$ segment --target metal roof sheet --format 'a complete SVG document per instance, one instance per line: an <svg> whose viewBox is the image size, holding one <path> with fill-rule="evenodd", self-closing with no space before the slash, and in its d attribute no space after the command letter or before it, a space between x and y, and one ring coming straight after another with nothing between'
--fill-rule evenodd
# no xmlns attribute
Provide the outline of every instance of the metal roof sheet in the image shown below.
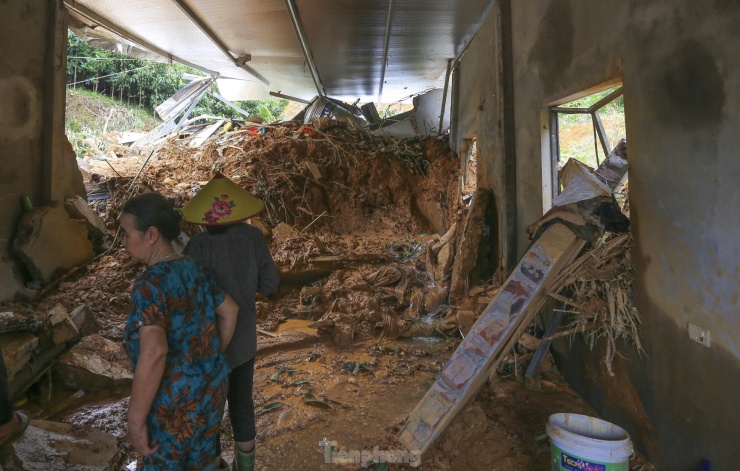
<svg viewBox="0 0 740 471"><path fill-rule="evenodd" d="M265 98L272 91L309 99L318 92L288 8L291 3L295 6L319 77L327 95L347 99L375 100L384 75L383 102L390 102L431 87L441 87L448 59L456 57L477 30L491 4L491 0L252 0L138 0L64 0L74 15L85 17L88 24L112 31L145 48L218 74L220 91L230 100ZM197 25L198 21L216 37L229 53L230 57ZM245 70L234 64L234 58L251 54ZM388 32L387 66L382 70Z"/></svg>

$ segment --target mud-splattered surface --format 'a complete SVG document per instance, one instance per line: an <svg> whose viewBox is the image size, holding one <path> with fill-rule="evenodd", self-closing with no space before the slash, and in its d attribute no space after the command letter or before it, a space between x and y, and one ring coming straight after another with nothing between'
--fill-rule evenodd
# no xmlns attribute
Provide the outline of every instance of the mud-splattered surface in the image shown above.
<svg viewBox="0 0 740 471"><path fill-rule="evenodd" d="M255 397L258 435L257 469L274 470L363 469L356 459L399 458L404 449L396 437L406 418L432 384L463 336L499 289L492 279L474 287L464 283L464 296L451 306L448 297L459 217L468 210L461 204L457 158L442 141L432 138L400 141L356 134L328 122L318 124L314 138L307 139L291 124L275 128L265 137L249 139L233 134L195 149L169 143L158 152L131 189L133 194L155 190L185 203L218 169L265 201L266 211L252 222L264 232L281 274L281 287L275 295L257 300L259 343L255 368ZM495 375L452 422L443 437L422 456L419 469L460 470L549 470L549 447L542 438L548 415L558 412L577 412L595 415L546 362L542 392L527 391L519 382ZM114 238L119 208L128 196L130 182L142 159L137 155L114 163L120 176L107 166L95 166L95 186L107 188L110 198L94 204L110 230L106 242L112 249L63 280L39 300L15 306L15 310L47 311L59 303L69 310L86 303L103 328L99 335L120 343L133 280L145 267L133 264ZM78 400L64 403L74 393L55 383L52 400L37 406L30 394L27 406L33 414L67 422L81 429L99 429L116 437L125 463L135 458L126 440L127 391L112 394L88 392ZM229 419L223 425L224 457L231 460L232 451ZM521 373L523 364L512 361L500 370L505 376ZM413 462L374 469L411 469Z"/></svg>

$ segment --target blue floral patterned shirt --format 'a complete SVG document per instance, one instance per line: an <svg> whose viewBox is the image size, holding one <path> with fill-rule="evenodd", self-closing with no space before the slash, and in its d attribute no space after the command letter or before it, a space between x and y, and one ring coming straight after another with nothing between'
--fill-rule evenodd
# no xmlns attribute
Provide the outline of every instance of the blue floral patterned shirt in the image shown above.
<svg viewBox="0 0 740 471"><path fill-rule="evenodd" d="M133 285L131 310L126 323L125 342L135 372L140 352L139 327L157 325L165 329L168 346L165 369L160 386L147 418L150 440L156 440L160 445L158 452L138 462L138 469L161 469L178 468L208 469L214 457L215 442L224 407L228 375L230 371L220 347L215 310L224 300L224 294L213 276L207 272L191 257L182 258L153 265L137 278Z"/></svg>

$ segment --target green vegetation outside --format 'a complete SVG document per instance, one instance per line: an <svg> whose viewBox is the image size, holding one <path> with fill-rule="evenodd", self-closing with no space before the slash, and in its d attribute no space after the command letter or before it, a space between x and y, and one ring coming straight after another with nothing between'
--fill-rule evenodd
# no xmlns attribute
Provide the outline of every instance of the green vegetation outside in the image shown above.
<svg viewBox="0 0 740 471"><path fill-rule="evenodd" d="M595 147L593 122L589 114L558 114L560 154L559 162L562 166L568 159L573 158L595 168L597 164L597 151L599 161L603 161L605 157L598 140ZM618 141L626 136L624 105L623 96L620 96L599 110L599 114L605 129L609 142L607 146L611 151ZM587 108L594 104L614 91L616 87L564 104L560 106L576 108Z"/></svg>
<svg viewBox="0 0 740 471"><path fill-rule="evenodd" d="M130 57L89 46L85 41L69 30L68 39L66 132L77 155L84 155L90 148L88 139L93 139L105 154L108 150L102 137L105 131L130 131L147 132L161 122L154 114L154 109L187 83L184 74L203 76L199 71L177 64L158 63ZM288 106L288 99L237 101L234 103L250 115L257 116L268 122L276 121ZM205 95L190 115L194 117L203 114L242 119L242 115L211 95ZM218 92L215 84L211 91Z"/></svg>
<svg viewBox="0 0 740 471"><path fill-rule="evenodd" d="M122 103L107 96L82 89L75 90L68 87L66 103L65 132L77 156L86 155L91 149L91 141L106 155L109 151L107 142L104 138L104 133L129 131L145 133L153 128L162 121L155 117L151 110L139 106Z"/></svg>

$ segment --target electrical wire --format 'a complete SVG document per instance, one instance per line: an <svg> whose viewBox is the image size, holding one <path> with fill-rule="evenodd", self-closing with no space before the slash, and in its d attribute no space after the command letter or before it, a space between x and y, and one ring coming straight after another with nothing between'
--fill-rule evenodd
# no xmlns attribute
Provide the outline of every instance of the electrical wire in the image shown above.
<svg viewBox="0 0 740 471"><path fill-rule="evenodd" d="M68 56L67 59L75 59L98 60L108 60L129 61L144 60L146 59L132 58L123 58L101 57L92 57L72 56Z"/></svg>
<svg viewBox="0 0 740 471"><path fill-rule="evenodd" d="M114 76L143 69L151 67L151 65L141 67L137 68L123 71L115 73L97 77L87 79L69 84L67 84L68 87L87 82L92 80L96 80L100 79Z"/></svg>

